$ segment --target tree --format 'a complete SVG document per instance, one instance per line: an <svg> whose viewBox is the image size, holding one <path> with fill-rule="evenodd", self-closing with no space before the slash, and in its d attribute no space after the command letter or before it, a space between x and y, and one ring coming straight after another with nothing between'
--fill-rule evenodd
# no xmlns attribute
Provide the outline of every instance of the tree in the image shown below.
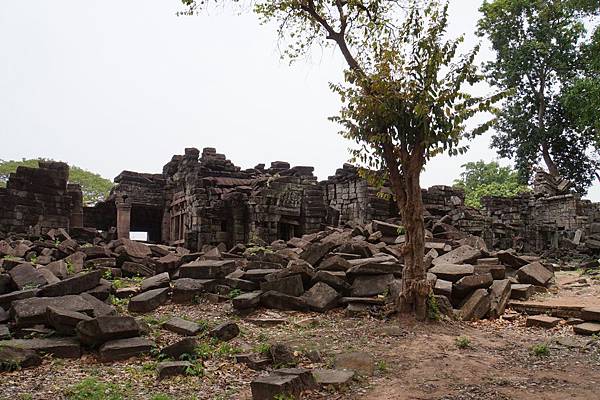
<svg viewBox="0 0 600 400"><path fill-rule="evenodd" d="M465 134L465 122L479 112L491 110L498 97L476 98L464 91L464 86L478 82L481 78L475 66L476 49L463 56L457 52L463 38L443 41L448 22L447 2L430 1L423 8L420 1L366 0L267 0L255 2L255 11L266 21L278 21L279 37L288 41L286 55L293 60L307 51L314 45L332 43L340 50L347 64L344 84L331 84L332 89L341 96L343 107L339 115L331 119L343 125L342 135L356 143L359 147L352 151L353 160L369 168L362 171L372 181L389 180L406 231L406 241L403 248L404 264L401 296L397 302L400 313L414 313L418 319L426 318L426 300L430 290L424 267L424 226L420 179L421 170L430 158L444 151L454 154L463 153L467 148L457 146L462 138L483 132L490 124L485 124ZM196 3L184 0L190 7L189 12L195 12Z"/></svg>
<svg viewBox="0 0 600 400"><path fill-rule="evenodd" d="M586 81L577 81L589 72L588 61L584 55L586 46L586 33L584 18L598 14L597 0L485 0L480 9L484 16L478 23L478 34L489 38L496 53L496 59L485 66L490 83L505 90L512 89L512 94L507 98L496 127L497 132L492 141L500 156L514 158L523 182L531 178L534 165L542 158L551 175L561 175L573 181L578 191L584 193L600 165L591 155L597 142L594 130L582 128L572 110L588 105L588 96L579 96ZM572 94L565 97L565 91L572 84Z"/></svg>
<svg viewBox="0 0 600 400"><path fill-rule="evenodd" d="M477 162L470 162L463 165L464 171L460 175L460 179L455 180L454 187L464 190L465 194L465 204L477 208L481 208L481 198L485 196L491 196L512 197L529 190L527 186L522 184L519 180L518 173L509 167L502 167L496 162L487 163L482 160Z"/></svg>
<svg viewBox="0 0 600 400"><path fill-rule="evenodd" d="M98 174L82 169L76 166L71 166L69 173L69 183L81 184L83 195L83 200L85 204L94 204L105 199L113 185L111 181L102 177ZM5 187L10 174L15 172L19 166L34 168L40 167L38 161L51 161L43 159L24 159L20 161L8 161L0 160L0 187Z"/></svg>

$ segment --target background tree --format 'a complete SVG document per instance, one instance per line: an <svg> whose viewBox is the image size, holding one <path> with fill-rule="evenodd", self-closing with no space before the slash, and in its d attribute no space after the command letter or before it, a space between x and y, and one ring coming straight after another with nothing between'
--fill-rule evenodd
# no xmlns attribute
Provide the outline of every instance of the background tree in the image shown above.
<svg viewBox="0 0 600 400"><path fill-rule="evenodd" d="M69 177L69 182L72 183L80 184L82 188L84 203L90 205L105 199L108 195L113 185L111 181L102 177L98 174L82 169L76 166L70 166ZM39 167L38 161L51 161L44 159L24 159L20 161L8 161L0 160L0 187L5 187L10 174L15 172L18 166L23 166L35 168Z"/></svg>
<svg viewBox="0 0 600 400"><path fill-rule="evenodd" d="M481 198L485 196L493 196L512 197L530 190L528 186L522 184L519 180L518 172L509 167L501 167L498 162L493 162L487 163L482 160L477 162L470 162L463 165L464 171L460 175L460 179L455 180L454 187L464 190L465 194L465 204L472 207L481 208Z"/></svg>
<svg viewBox="0 0 600 400"><path fill-rule="evenodd" d="M402 289L398 304L400 313L415 313L418 319L426 318L426 299L429 293L424 266L424 228L420 176L426 161L445 150L457 155L467 149L457 145L463 137L480 133L490 125L486 124L465 135L465 122L478 112L490 110L495 98L486 99L471 97L463 87L481 80L474 64L476 49L463 56L457 52L462 38L447 41L443 40L448 24L447 2L430 1L422 7L422 1L366 0L267 0L255 2L255 10L263 21L276 21L279 25L279 38L288 42L286 54L292 60L305 53L314 45L331 42L340 50L347 64L344 84L330 86L339 94L344 105L338 117L332 118L343 126L342 135L358 144L358 148L352 152L353 160L369 168L364 170L367 177L380 183L389 180L406 232ZM198 7L197 3L184 0L192 14Z"/></svg>
<svg viewBox="0 0 600 400"><path fill-rule="evenodd" d="M591 154L596 144L594 131L583 128L565 106L564 92L571 82L587 73L589 60L584 56L586 33L584 19L599 12L597 0L485 0L480 10L484 16L479 22L478 34L489 38L496 53L496 59L486 65L490 83L504 89L512 89L513 93L506 101L496 127L497 132L492 141L500 156L514 158L521 177L525 182L531 177L533 166L542 158L551 175L561 175L571 180L578 191L585 192L594 177L599 164ZM569 96L568 101L572 110L586 105L587 96ZM577 85L573 93L581 88Z"/></svg>

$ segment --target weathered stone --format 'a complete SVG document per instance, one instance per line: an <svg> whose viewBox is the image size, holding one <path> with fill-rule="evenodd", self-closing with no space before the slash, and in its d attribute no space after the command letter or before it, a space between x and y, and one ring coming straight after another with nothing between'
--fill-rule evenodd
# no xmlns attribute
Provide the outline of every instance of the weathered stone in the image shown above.
<svg viewBox="0 0 600 400"><path fill-rule="evenodd" d="M540 314L542 315L529 316L526 320L526 327L534 327L551 328L557 326L561 319L562 318L557 318L546 315Z"/></svg>
<svg viewBox="0 0 600 400"><path fill-rule="evenodd" d="M437 279L433 288L433 290L434 294L439 295L446 296L447 298L451 298L452 296L452 292L453 286L452 282L441 279Z"/></svg>
<svg viewBox="0 0 600 400"><path fill-rule="evenodd" d="M133 262L127 261L122 263L121 269L126 276L138 276L149 277L153 276L156 272L153 265L148 265L138 262Z"/></svg>
<svg viewBox="0 0 600 400"><path fill-rule="evenodd" d="M202 279L181 278L173 281L173 288L172 301L175 303L190 303L198 296L203 293L212 289L216 283L216 281L211 279L208 280Z"/></svg>
<svg viewBox="0 0 600 400"><path fill-rule="evenodd" d="M472 247L468 245L463 245L437 258L432 261L433 265L436 266L444 264L461 264L470 262L475 260L481 256L481 251Z"/></svg>
<svg viewBox="0 0 600 400"><path fill-rule="evenodd" d="M490 287L493 282L492 276L489 272L485 274L475 275L470 275L462 278L453 284L453 295L458 298L462 298L474 290L482 288L486 288Z"/></svg>
<svg viewBox="0 0 600 400"><path fill-rule="evenodd" d="M320 271L346 271L352 266L347 260L340 256L335 255L326 258L320 263L316 269Z"/></svg>
<svg viewBox="0 0 600 400"><path fill-rule="evenodd" d="M95 317L107 316L114 315L117 313L114 307L100 300L96 297L91 294L87 293L82 293L80 296L87 302L88 302L93 309L92 314Z"/></svg>
<svg viewBox="0 0 600 400"><path fill-rule="evenodd" d="M158 380L161 380L170 377L181 375L186 375L190 368L192 368L192 364L188 361L164 361L158 363L156 367Z"/></svg>
<svg viewBox="0 0 600 400"><path fill-rule="evenodd" d="M535 293L535 289L533 285L527 284L511 284L511 293L510 298L517 300L527 300Z"/></svg>
<svg viewBox="0 0 600 400"><path fill-rule="evenodd" d="M68 295L60 297L37 297L14 301L11 308L11 314L15 321L16 326L21 327L27 327L39 324L47 323L46 310L49 306L71 311L80 312L90 315L93 309L91 305L80 296L76 295Z"/></svg>
<svg viewBox="0 0 600 400"><path fill-rule="evenodd" d="M229 278L229 277L225 279L226 286L227 285L233 289L239 289L243 291L253 291L258 289L259 285L255 282L249 281L249 280L234 278Z"/></svg>
<svg viewBox="0 0 600 400"><path fill-rule="evenodd" d="M262 291L265 292L272 290L292 296L297 297L304 293L304 289L302 279L299 275L293 275L282 278L271 280L267 282L262 282L260 286Z"/></svg>
<svg viewBox="0 0 600 400"><path fill-rule="evenodd" d="M149 312L157 308L161 305L165 304L168 300L169 288L160 288L147 291L137 295L131 298L128 304L128 310L131 312L140 313L144 313Z"/></svg>
<svg viewBox="0 0 600 400"><path fill-rule="evenodd" d="M133 259L141 259L152 256L152 252L150 248L146 245L142 243L138 242L125 238L121 238L114 243L116 253L119 254L125 255Z"/></svg>
<svg viewBox="0 0 600 400"><path fill-rule="evenodd" d="M38 294L38 296L53 297L79 294L88 290L95 288L99 284L102 273L99 269L95 271L85 272L80 273L56 283L43 287Z"/></svg>
<svg viewBox="0 0 600 400"><path fill-rule="evenodd" d="M594 322L586 322L578 325L574 325L573 328L574 333L584 335L600 335L600 323Z"/></svg>
<svg viewBox="0 0 600 400"><path fill-rule="evenodd" d="M365 297L378 295L383 293L387 290L390 283L394 280L394 276L390 273L385 275L362 275L356 277L352 285L351 295L355 297Z"/></svg>
<svg viewBox="0 0 600 400"><path fill-rule="evenodd" d="M85 267L89 269L109 270L116 267L116 259L112 257L105 258L96 258L89 260L85 261Z"/></svg>
<svg viewBox="0 0 600 400"><path fill-rule="evenodd" d="M186 337L162 349L161 352L164 356L175 359L180 359L184 355L191 355L195 354L196 346L197 348L198 343L196 339L192 337Z"/></svg>
<svg viewBox="0 0 600 400"><path fill-rule="evenodd" d="M17 369L35 367L41 365L42 359L34 350L17 347L5 346L0 346L0 371L11 371Z"/></svg>
<svg viewBox="0 0 600 400"><path fill-rule="evenodd" d="M49 270L44 266L36 268L42 275L47 283L48 284L52 284L62 281L57 277Z"/></svg>
<svg viewBox="0 0 600 400"><path fill-rule="evenodd" d="M99 285L83 293L87 293L101 301L106 301L112 293L112 283L103 279L100 279Z"/></svg>
<svg viewBox="0 0 600 400"><path fill-rule="evenodd" d="M505 279L506 271L506 267L502 265L483 264L479 265L474 265L474 274L481 274L490 273L494 280L500 280Z"/></svg>
<svg viewBox="0 0 600 400"><path fill-rule="evenodd" d="M490 310L488 314L488 318L498 318L503 315L507 304L511 294L511 285L508 279L502 280L495 280L490 287L489 291L490 295Z"/></svg>
<svg viewBox="0 0 600 400"><path fill-rule="evenodd" d="M474 274L474 267L471 265L441 264L437 264L432 268L427 271L434 274L440 279L452 282L457 282L462 278Z"/></svg>
<svg viewBox="0 0 600 400"><path fill-rule="evenodd" d="M344 353L336 355L334 362L334 366L339 369L350 370L360 375L372 376L374 372L375 360L371 355L365 352L352 352L350 353Z"/></svg>
<svg viewBox="0 0 600 400"><path fill-rule="evenodd" d="M245 272L243 276L243 279L248 280L254 282L260 282L264 280L265 280L266 276L268 276L279 271L279 269L254 269L246 271Z"/></svg>
<svg viewBox="0 0 600 400"><path fill-rule="evenodd" d="M596 321L600 322L600 307L586 307L581 310L581 318L586 321Z"/></svg>
<svg viewBox="0 0 600 400"><path fill-rule="evenodd" d="M40 271L37 270L32 264L28 263L23 263L16 266L8 271L11 278L15 287L19 290L28 289L39 287L48 283Z"/></svg>
<svg viewBox="0 0 600 400"><path fill-rule="evenodd" d="M545 286L549 283L553 276L554 275L539 262L535 262L521 267L517 272L517 276L520 283L527 284L537 285L541 286Z"/></svg>
<svg viewBox="0 0 600 400"><path fill-rule="evenodd" d="M0 341L0 348L9 347L26 350L32 350L41 355L48 354L58 358L79 358L81 355L81 350L79 342L71 338L36 338L32 339L15 339L4 341Z"/></svg>
<svg viewBox="0 0 600 400"><path fill-rule="evenodd" d="M209 331L209 336L217 339L223 341L227 341L231 340L239 335L240 331L238 325L233 322L230 321L220 324Z"/></svg>
<svg viewBox="0 0 600 400"><path fill-rule="evenodd" d="M195 261L182 265L179 270L179 278L208 279L223 278L236 269L235 264L235 260L204 260L200 261Z"/></svg>
<svg viewBox="0 0 600 400"><path fill-rule="evenodd" d="M482 318L489 312L490 306L490 295L486 289L477 289L469 296L463 304L460 309L459 314L462 319L466 321L477 320Z"/></svg>
<svg viewBox="0 0 600 400"><path fill-rule="evenodd" d="M46 313L48 324L54 328L58 333L66 335L73 335L76 333L75 326L81 321L87 321L92 319L91 317L85 314L73 311L63 309L51 306L48 305Z"/></svg>
<svg viewBox="0 0 600 400"><path fill-rule="evenodd" d="M349 294L351 290L351 285L346 281L345 277L345 273L341 271L318 271L315 275L312 283L323 282L335 289L335 290L344 294Z"/></svg>
<svg viewBox="0 0 600 400"><path fill-rule="evenodd" d="M259 377L252 381L251 384L252 400L271 400L279 398L299 398L302 392L302 383L299 377L294 375L284 375L275 374L271 375Z"/></svg>
<svg viewBox="0 0 600 400"><path fill-rule="evenodd" d="M85 253L85 259L88 260L96 258L109 258L110 256L109 250L102 246L85 246L80 248L80 250L84 255Z"/></svg>
<svg viewBox="0 0 600 400"><path fill-rule="evenodd" d="M67 264L64 260L58 260L47 264L45 268L52 272L55 276L61 279L65 279L68 275Z"/></svg>
<svg viewBox="0 0 600 400"><path fill-rule="evenodd" d="M9 313L5 310L3 309L5 308L0 307L0 323L3 323L9 321L10 317Z"/></svg>
<svg viewBox="0 0 600 400"><path fill-rule="evenodd" d="M297 275L301 278L304 285L309 285L311 281L315 275L315 271L313 267L307 262L303 260L290 260L285 269L278 270L265 276L265 280L272 281L288 277Z"/></svg>
<svg viewBox="0 0 600 400"><path fill-rule="evenodd" d="M310 309L319 312L324 312L335 307L340 296L338 292L330 286L322 282L318 282L302 296Z"/></svg>
<svg viewBox="0 0 600 400"><path fill-rule="evenodd" d="M273 374L288 376L296 376L300 379L302 386L303 390L308 390L316 388L317 386L316 382L312 374L311 370L302 368L282 368L273 370Z"/></svg>
<svg viewBox="0 0 600 400"><path fill-rule="evenodd" d="M198 324L192 321L190 321L177 317L173 317L167 321L161 326L168 330L180 334L190 336L194 336L202 331L202 327Z"/></svg>
<svg viewBox="0 0 600 400"><path fill-rule="evenodd" d="M112 340L105 343L99 348L99 357L100 361L105 362L120 360L122 360L148 353L155 347L155 343L149 339L138 337L131 337L131 338Z"/></svg>
<svg viewBox="0 0 600 400"><path fill-rule="evenodd" d="M36 296L40 289L24 289L26 290L14 291L6 294L0 295L0 306L4 308L10 308L11 304L15 301L20 300L31 298Z"/></svg>
<svg viewBox="0 0 600 400"><path fill-rule="evenodd" d="M263 292L261 291L255 291L253 292L245 293L238 296L232 299L232 304L235 309L240 310L249 309L257 307L260 303L260 299Z"/></svg>
<svg viewBox="0 0 600 400"><path fill-rule="evenodd" d="M83 344L94 346L104 343L110 340L129 338L134 337L139 335L140 331L139 325L133 317L127 316L106 316L102 317L98 317L88 321L83 321L77 324L76 328L79 339Z"/></svg>
<svg viewBox="0 0 600 400"><path fill-rule="evenodd" d="M306 311L308 310L308 306L303 298L291 296L279 292L273 291L269 291L262 294L260 298L260 301L265 307L283 310L289 310Z"/></svg>
<svg viewBox="0 0 600 400"><path fill-rule="evenodd" d="M518 269L528 264L527 261L509 252L505 251L501 251L497 253L497 257L501 263L509 267L514 269Z"/></svg>
<svg viewBox="0 0 600 400"><path fill-rule="evenodd" d="M165 272L145 279L140 283L141 291L143 292L154 289L169 287L170 283L169 273Z"/></svg>
<svg viewBox="0 0 600 400"><path fill-rule="evenodd" d="M274 365L279 367L284 366L294 366L297 364L297 360L293 350L290 345L285 343L279 342L271 344L269 351Z"/></svg>
<svg viewBox="0 0 600 400"><path fill-rule="evenodd" d="M314 377L317 384L324 387L331 386L337 388L349 385L354 376L354 371L341 370L321 369L316 369L312 371Z"/></svg>
<svg viewBox="0 0 600 400"><path fill-rule="evenodd" d="M171 271L177 268L181 263L181 257L178 256L172 253L171 253L164 256L154 260L154 264L156 273L159 273Z"/></svg>
<svg viewBox="0 0 600 400"><path fill-rule="evenodd" d="M315 242L307 246L300 255L300 259L307 261L311 265L317 265L321 259L337 245L333 242Z"/></svg>

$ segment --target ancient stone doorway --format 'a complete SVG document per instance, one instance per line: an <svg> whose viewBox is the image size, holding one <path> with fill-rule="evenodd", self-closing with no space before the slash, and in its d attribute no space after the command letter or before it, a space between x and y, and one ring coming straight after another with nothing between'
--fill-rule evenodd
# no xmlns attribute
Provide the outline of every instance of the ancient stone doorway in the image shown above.
<svg viewBox="0 0 600 400"><path fill-rule="evenodd" d="M277 238L283 240L287 241L294 237L298 237L302 235L301 230L300 224L297 220L293 219L286 218L282 218L278 224L277 234Z"/></svg>
<svg viewBox="0 0 600 400"><path fill-rule="evenodd" d="M147 232L147 241L153 243L160 243L161 241L162 222L163 212L161 208L147 206L135 204L133 204L131 208L130 227L130 232Z"/></svg>

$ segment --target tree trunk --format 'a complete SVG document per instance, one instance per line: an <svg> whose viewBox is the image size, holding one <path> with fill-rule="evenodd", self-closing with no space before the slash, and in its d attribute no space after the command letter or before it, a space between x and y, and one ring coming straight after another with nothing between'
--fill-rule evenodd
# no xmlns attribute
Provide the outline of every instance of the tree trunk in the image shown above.
<svg viewBox="0 0 600 400"><path fill-rule="evenodd" d="M420 176L424 161L424 147L421 143L411 156L405 150L401 155L399 161L396 153L390 143L384 143L384 156L388 170L390 180L405 230L406 239L403 247L404 263L401 294L397 302L398 313L403 314L414 314L417 320L425 320L427 316L427 300L430 290L426 277L426 273L424 265L424 253L425 235L423 214L424 210L420 182ZM400 162L401 166L402 173L400 173Z"/></svg>
<svg viewBox="0 0 600 400"><path fill-rule="evenodd" d="M541 147L542 147L542 156L550 174L551 175L555 177L559 176L559 172L557 167L552 158L549 151L547 143L543 143Z"/></svg>
<svg viewBox="0 0 600 400"><path fill-rule="evenodd" d="M425 243L422 194L420 184L420 169L415 173L410 173L405 176L405 201L398 204L405 230L406 240L404 246L404 265L402 283L402 289L398 303L398 311L402 314L409 314L414 313L417 320L425 320L427 316L427 298L429 294L430 288L426 279L426 274L424 266L424 251Z"/></svg>

